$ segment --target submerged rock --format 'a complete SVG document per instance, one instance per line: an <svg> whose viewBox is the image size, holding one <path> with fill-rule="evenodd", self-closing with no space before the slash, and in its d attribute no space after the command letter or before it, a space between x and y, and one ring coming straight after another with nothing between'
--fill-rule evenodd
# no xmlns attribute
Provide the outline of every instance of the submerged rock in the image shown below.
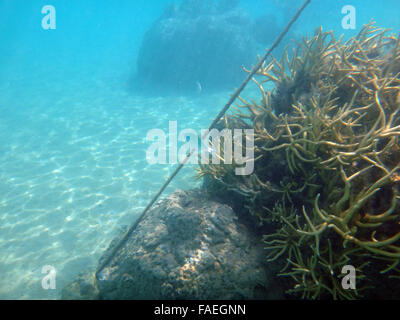
<svg viewBox="0 0 400 320"><path fill-rule="evenodd" d="M200 190L185 191L177 191L154 206L110 262L100 273L97 285L102 299L266 299L271 298L276 299L282 297L281 291L272 290L272 270L267 269L264 249L261 242L240 220L233 210L228 206L208 199L204 192ZM101 260L107 257L115 242L114 241Z"/></svg>
<svg viewBox="0 0 400 320"><path fill-rule="evenodd" d="M62 300L94 300L99 299L99 291L95 277L93 273L87 272L79 274L76 280L69 284L62 290L61 297Z"/></svg>
<svg viewBox="0 0 400 320"><path fill-rule="evenodd" d="M137 64L137 71L133 85L138 90L150 90L154 95L154 90L191 92L202 90L213 90L230 88L235 85L239 85L246 75L242 69L242 65L250 66L256 62L257 46L253 33L252 26L253 22L251 18L239 9L225 10L208 10L203 6L198 7L191 5L178 8L171 7L152 25L145 35L139 52Z"/></svg>

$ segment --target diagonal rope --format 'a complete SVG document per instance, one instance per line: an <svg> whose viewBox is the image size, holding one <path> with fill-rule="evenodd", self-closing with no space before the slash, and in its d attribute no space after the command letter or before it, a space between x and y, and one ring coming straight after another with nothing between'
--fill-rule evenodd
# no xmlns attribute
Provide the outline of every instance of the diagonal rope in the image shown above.
<svg viewBox="0 0 400 320"><path fill-rule="evenodd" d="M306 7L312 0L306 0L293 17L282 32L248 75L241 85L234 93L224 107L218 114L210 125L208 130L211 130L224 115L255 74L261 67L271 53L279 44L283 38L287 33L293 24L298 18ZM146 214L162 193L169 184L182 168L184 166L195 150L192 149L174 171L148 204L141 214L131 225L112 250L110 254L107 256L95 272L96 279L98 279L98 275L104 268L114 257L119 249L123 246L130 235L136 228L138 224L142 221ZM203 141L205 134L201 140Z"/></svg>

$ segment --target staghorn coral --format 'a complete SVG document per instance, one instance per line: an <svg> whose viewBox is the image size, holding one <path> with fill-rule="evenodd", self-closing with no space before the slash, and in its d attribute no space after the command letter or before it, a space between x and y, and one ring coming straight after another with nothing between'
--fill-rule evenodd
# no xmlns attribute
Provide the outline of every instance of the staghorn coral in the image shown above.
<svg viewBox="0 0 400 320"><path fill-rule="evenodd" d="M289 276L295 284L289 292L308 298L353 299L362 296L379 297L369 288L385 282L389 288L399 287L400 239L400 208L399 204L400 160L399 136L400 132L400 53L399 38L377 27L372 22L363 28L357 36L345 41L341 38L336 40L333 33L317 29L314 36L296 44L292 51L286 50L279 61L273 57L270 63L262 66L253 80L260 90L261 96L260 102L242 100L235 110L235 117L251 126L255 133L255 170L251 176L234 176L235 164L200 165L199 174L208 178L208 186L234 194L239 194L247 209L261 224L273 226L275 231L264 236L269 261L280 260L285 264L280 275ZM341 268L348 264L355 265L357 272L357 290L344 290L341 285ZM224 124L228 128L235 123L227 117ZM271 92L264 89L271 81L274 87Z"/></svg>

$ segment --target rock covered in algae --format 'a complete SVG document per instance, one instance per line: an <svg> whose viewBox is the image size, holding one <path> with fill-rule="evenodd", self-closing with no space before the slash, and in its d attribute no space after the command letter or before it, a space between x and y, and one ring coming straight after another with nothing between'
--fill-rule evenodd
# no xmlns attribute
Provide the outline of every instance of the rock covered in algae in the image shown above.
<svg viewBox="0 0 400 320"><path fill-rule="evenodd" d="M208 199L202 191L195 190L187 192L178 191L155 205L111 261L99 274L98 285L102 299L253 299L280 298L280 292L269 289L272 284L270 273L265 264L265 253L259 238L243 225L230 207ZM103 259L108 255L112 246L104 255Z"/></svg>
<svg viewBox="0 0 400 320"><path fill-rule="evenodd" d="M89 272L85 272L87 273L82 273L78 275L77 279L69 284L62 290L61 297L62 300L95 300L99 298L99 291L94 274Z"/></svg>

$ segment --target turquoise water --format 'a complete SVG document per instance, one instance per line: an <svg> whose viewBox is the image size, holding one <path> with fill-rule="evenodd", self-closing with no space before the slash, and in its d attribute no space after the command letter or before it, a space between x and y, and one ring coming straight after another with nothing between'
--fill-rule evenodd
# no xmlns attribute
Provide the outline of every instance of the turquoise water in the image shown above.
<svg viewBox="0 0 400 320"><path fill-rule="evenodd" d="M136 62L141 42L146 31L162 12L165 5L172 1L150 0L123 1L89 0L0 0L0 259L0 299L58 299L63 286L74 278L80 271L93 269L102 253L122 225L131 224L173 170L174 165L150 165L146 160L146 150L150 144L145 138L149 129L158 128L168 131L169 121L177 121L180 128L205 129L235 89L210 93L202 92L162 96L157 91L143 95L132 90L132 78L136 70ZM334 29L337 34L354 35L363 24L374 18L379 26L393 28L394 33L400 31L400 3L396 1L337 1L315 0L295 25L296 32L304 34L321 25L326 29ZM279 21L284 21L290 10L281 5L286 1L241 0L239 6L255 18L262 13L274 13ZM194 173L193 166L187 166L174 180L164 194L172 193L176 188L185 189L199 186L200 182L193 179ZM357 30L342 30L340 9L348 3L357 7ZM58 13L56 30L42 30L42 6L52 4ZM43 265L51 265L57 270L57 286L55 290L44 290L41 285ZM287 0L291 7L297 7L302 1ZM250 86L247 95L253 94Z"/></svg>

